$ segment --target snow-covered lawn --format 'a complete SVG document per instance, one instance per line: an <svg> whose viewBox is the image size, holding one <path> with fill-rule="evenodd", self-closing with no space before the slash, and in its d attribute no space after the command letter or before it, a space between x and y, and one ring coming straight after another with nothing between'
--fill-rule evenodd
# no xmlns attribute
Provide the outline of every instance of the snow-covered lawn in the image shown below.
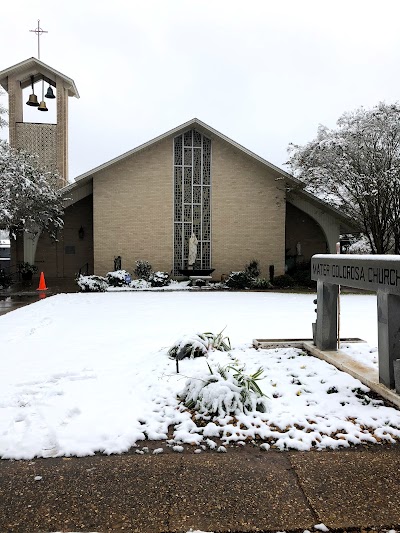
<svg viewBox="0 0 400 533"><path fill-rule="evenodd" d="M258 443L283 449L302 449L347 446L353 443L400 440L400 413L367 396L367 389L356 380L322 361L304 354L297 349L255 350L250 346L253 338L309 338L315 314L312 295L268 293L203 292L70 294L54 296L0 317L1 359L0 388L0 456L4 458L31 458L35 456L88 455L96 452L121 453L144 439L167 439L170 431L170 445L195 444L194 450L202 450L202 446L212 446L217 436L227 444L256 439ZM178 338L189 333L208 331L219 332L225 327L233 348L229 353L212 352L207 359L210 365L233 363L236 358L250 373L263 366L265 379L258 383L268 398L268 413L255 412L200 422L178 402L177 395L184 389L186 377L208 374L206 358L180 361L180 375L176 375L175 362L167 357L167 348ZM342 336L364 338L370 345L347 351L355 351L371 364L376 366L376 297L368 295L344 295L342 299Z"/></svg>

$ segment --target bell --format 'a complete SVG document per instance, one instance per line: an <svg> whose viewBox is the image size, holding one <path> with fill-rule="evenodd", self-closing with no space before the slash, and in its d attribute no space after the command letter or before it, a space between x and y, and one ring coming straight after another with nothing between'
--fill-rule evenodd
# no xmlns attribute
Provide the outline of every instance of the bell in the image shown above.
<svg viewBox="0 0 400 533"><path fill-rule="evenodd" d="M41 101L38 108L39 111L48 111L47 106L46 108L46 103L43 101Z"/></svg>
<svg viewBox="0 0 400 533"><path fill-rule="evenodd" d="M37 98L37 97L33 92L29 97L28 101L26 103L27 105L32 106L38 107L39 105Z"/></svg>
<svg viewBox="0 0 400 533"><path fill-rule="evenodd" d="M46 98L51 99L55 99L55 95L54 94L51 86L49 86L45 95Z"/></svg>

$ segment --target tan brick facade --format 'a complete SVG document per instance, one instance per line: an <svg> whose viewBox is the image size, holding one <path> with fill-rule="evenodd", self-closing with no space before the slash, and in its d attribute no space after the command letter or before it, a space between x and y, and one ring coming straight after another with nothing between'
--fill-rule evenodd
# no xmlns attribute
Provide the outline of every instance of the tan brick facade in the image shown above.
<svg viewBox="0 0 400 533"><path fill-rule="evenodd" d="M96 274L102 275L113 267L113 260L116 255L121 255L123 268L132 271L137 259L149 260L153 268L170 272L173 266L173 137L171 136L136 153L95 174L93 181L94 245L94 270ZM215 269L214 278L218 279L232 270L242 269L253 258L260 261L263 276L267 276L269 265L274 264L276 274L284 272L285 204L284 192L262 164L217 137L212 137L212 265Z"/></svg>
<svg viewBox="0 0 400 533"><path fill-rule="evenodd" d="M173 232L172 139L164 140L117 163L98 173L93 180L94 260L94 273L102 275L113 268L114 257L120 255L122 259L122 268L132 272L136 260L148 260L155 269L169 272L172 268L173 248L172 230Z"/></svg>
<svg viewBox="0 0 400 533"><path fill-rule="evenodd" d="M37 124L20 122L16 124L16 147L24 150L39 157L40 164L43 169L50 171L57 171L57 154L56 131L57 127L56 124ZM66 185L63 182L60 186Z"/></svg>
<svg viewBox="0 0 400 533"><path fill-rule="evenodd" d="M262 164L220 139L214 137L212 145L212 261L217 279L233 270L242 270L250 260L255 259L259 261L262 271L261 275L267 278L269 265L274 265L276 275L284 272L285 206L285 194L280 185Z"/></svg>

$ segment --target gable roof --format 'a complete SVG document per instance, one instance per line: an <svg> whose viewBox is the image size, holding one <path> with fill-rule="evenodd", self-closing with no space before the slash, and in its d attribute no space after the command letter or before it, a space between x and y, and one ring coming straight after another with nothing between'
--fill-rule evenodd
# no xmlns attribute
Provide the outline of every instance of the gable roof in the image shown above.
<svg viewBox="0 0 400 533"><path fill-rule="evenodd" d="M323 210L330 213L333 217L340 220L346 232L356 232L357 229L353 221L346 215L309 192L304 190L305 184L298 179L249 150L196 118L193 119L119 156L75 178L75 182L71 183L62 189L63 194L70 193L77 197L71 201L73 203L84 196L92 193L92 180L95 174L123 160L140 151L145 149L170 136L176 136L191 128L197 128L202 133L215 136L223 140L261 163L279 179L284 179L288 186L288 201L290 202L291 195L299 195L309 202Z"/></svg>
<svg viewBox="0 0 400 533"><path fill-rule="evenodd" d="M278 177L285 179L298 187L303 187L304 185L301 181L239 144L198 119L193 117L193 119L129 151L124 153L117 157L75 178L75 184L93 178L94 174L107 168L114 164L119 162L142 150L143 150L170 136L175 136L190 128L198 128L202 133L214 136L223 140L264 165L270 171ZM72 188L69 184L67 187Z"/></svg>
<svg viewBox="0 0 400 533"><path fill-rule="evenodd" d="M68 95L74 97L79 98L79 94L74 81L70 78L44 63L38 59L32 57L0 72L0 84L7 93L8 91L8 77L11 75L17 75L23 89L31 85L31 77L34 76L34 82L43 79L48 83L55 86L55 78L58 77L62 79L64 85L68 90Z"/></svg>

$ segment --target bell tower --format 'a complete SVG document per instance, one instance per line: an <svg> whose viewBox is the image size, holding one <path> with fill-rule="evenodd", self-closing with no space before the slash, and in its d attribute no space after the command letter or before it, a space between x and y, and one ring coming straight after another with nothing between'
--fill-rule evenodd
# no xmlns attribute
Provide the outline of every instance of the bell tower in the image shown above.
<svg viewBox="0 0 400 533"><path fill-rule="evenodd" d="M23 149L31 153L38 155L41 166L48 170L58 170L61 177L60 188L68 184L68 97L80 97L73 80L37 59L32 57L0 72L0 84L8 94L9 108L9 142L11 147ZM43 112L47 111L46 100L56 98L56 123L40 123L24 121L24 115L23 110L25 105ZM23 90L29 87L32 89L27 102L23 101ZM40 97L40 103L35 92L35 87ZM45 83L47 87L46 95L44 92Z"/></svg>

